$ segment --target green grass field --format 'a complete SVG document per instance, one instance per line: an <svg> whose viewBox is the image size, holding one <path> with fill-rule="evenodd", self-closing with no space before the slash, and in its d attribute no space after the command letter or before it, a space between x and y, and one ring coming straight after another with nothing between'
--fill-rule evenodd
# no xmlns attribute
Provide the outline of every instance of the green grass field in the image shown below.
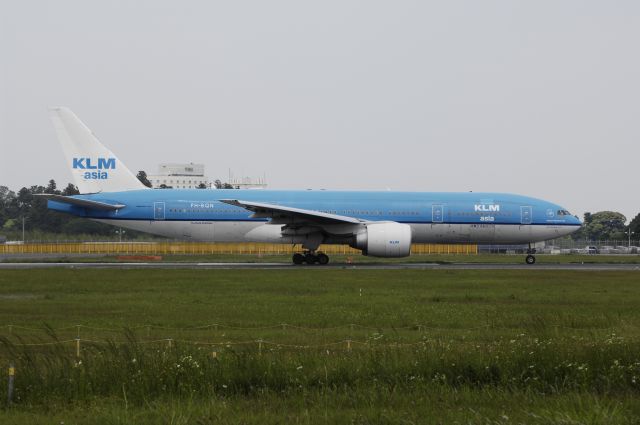
<svg viewBox="0 0 640 425"><path fill-rule="evenodd" d="M11 361L16 367L14 404L1 407L0 424L86 424L342 423L629 424L640 422L640 272L417 270L331 270L298 268L289 270L129 270L66 269L0 271L0 363L4 370ZM1 400L8 398L6 382L0 385ZM76 355L76 338L80 338L80 353Z"/></svg>

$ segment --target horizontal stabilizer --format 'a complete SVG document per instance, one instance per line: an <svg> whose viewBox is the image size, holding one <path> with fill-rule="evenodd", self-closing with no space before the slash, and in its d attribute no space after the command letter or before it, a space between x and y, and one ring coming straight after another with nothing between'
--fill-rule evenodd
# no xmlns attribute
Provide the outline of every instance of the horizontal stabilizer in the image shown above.
<svg viewBox="0 0 640 425"><path fill-rule="evenodd" d="M60 195L52 194L36 194L34 195L39 196L48 200L69 204L85 208L101 210L105 211L112 210L117 210L125 207L125 205L119 204L112 204L101 202L78 198Z"/></svg>

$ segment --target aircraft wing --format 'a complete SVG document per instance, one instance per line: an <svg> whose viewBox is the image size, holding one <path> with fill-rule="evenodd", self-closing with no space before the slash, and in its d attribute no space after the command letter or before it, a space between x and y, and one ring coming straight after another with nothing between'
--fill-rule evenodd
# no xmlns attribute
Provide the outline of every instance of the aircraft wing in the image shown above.
<svg viewBox="0 0 640 425"><path fill-rule="evenodd" d="M35 194L35 196L39 196L45 199L62 203L64 203L86 208L101 210L117 210L125 207L125 205L119 204L112 204L96 201L54 194Z"/></svg>
<svg viewBox="0 0 640 425"><path fill-rule="evenodd" d="M365 222L352 217L339 215L311 210L289 207L278 205L248 201L228 199L221 199L218 201L231 205L241 207L253 212L253 218L270 218L273 223L294 224L302 223L319 224L361 224Z"/></svg>

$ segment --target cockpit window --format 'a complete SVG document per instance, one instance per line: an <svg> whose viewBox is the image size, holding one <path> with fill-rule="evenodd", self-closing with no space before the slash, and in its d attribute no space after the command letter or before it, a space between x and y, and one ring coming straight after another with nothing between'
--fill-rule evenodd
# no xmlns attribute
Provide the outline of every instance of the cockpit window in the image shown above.
<svg viewBox="0 0 640 425"><path fill-rule="evenodd" d="M572 215L568 212L570 211L564 210L558 210L557 213L558 216L565 216Z"/></svg>

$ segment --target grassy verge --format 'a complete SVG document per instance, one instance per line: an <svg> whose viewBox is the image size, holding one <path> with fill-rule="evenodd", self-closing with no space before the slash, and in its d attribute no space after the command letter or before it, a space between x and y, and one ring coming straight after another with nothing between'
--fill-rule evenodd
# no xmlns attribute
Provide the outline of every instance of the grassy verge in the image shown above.
<svg viewBox="0 0 640 425"><path fill-rule="evenodd" d="M0 412L3 423L36 425L43 424L128 424L143 425L172 424L176 425L243 424L277 424L288 423L311 424L452 424L456 423L467 424L608 424L617 425L636 424L640 415L640 407L633 395L620 396L594 395L589 393L577 392L542 396L529 391L485 391L464 387L453 390L440 387L431 391L419 392L391 391L379 390L372 394L364 394L345 391L330 393L319 391L308 391L296 395L267 393L252 397L219 397L207 399L171 399L150 401L143 406L127 404L123 398L96 401L71 405L54 404L46 408L34 407L30 410L14 409Z"/></svg>
<svg viewBox="0 0 640 425"><path fill-rule="evenodd" d="M1 326L0 363L14 362L17 370L15 404L0 410L1 423L280 423L284 422L321 423L637 423L640 419L640 283L638 272L502 271L430 270L327 270L320 273L302 269L282 271L258 270L53 270L3 271L0 275L0 322ZM74 340L78 336L82 341L78 357ZM6 399L6 385L1 385L0 398Z"/></svg>

